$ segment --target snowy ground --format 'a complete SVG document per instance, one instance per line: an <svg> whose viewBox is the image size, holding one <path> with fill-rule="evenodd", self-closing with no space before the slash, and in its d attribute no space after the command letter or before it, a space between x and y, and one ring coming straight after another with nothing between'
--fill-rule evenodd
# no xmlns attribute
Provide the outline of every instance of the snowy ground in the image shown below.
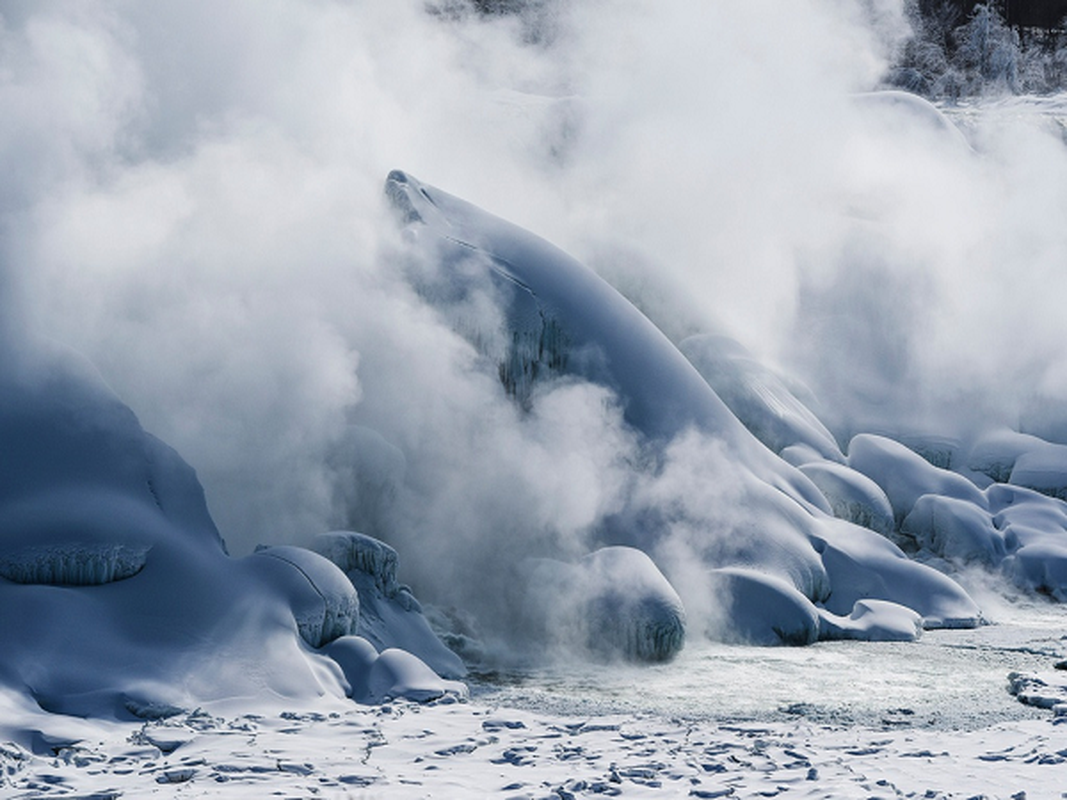
<svg viewBox="0 0 1067 800"><path fill-rule="evenodd" d="M1002 611L1003 623L971 631L928 632L919 643L826 643L798 650L693 645L674 664L648 669L567 666L530 675L496 675L474 681L471 702L271 709L214 708L141 724L90 722L8 708L4 714L3 749L1 795L13 797L267 796L378 797L810 797L1039 798L1067 796L1067 731L1050 711L1021 704L1007 691L1009 671L1043 671L1049 676L1066 649L1067 614L1052 605Z"/></svg>

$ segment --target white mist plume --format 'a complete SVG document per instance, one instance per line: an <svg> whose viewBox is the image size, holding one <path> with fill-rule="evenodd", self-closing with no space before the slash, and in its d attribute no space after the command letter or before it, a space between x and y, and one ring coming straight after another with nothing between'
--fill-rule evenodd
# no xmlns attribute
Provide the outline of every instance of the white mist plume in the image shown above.
<svg viewBox="0 0 1067 800"><path fill-rule="evenodd" d="M1023 117L976 135L981 154L952 150L936 137L873 123L854 95L875 87L893 47L906 35L898 2L656 3L627 0L539 4L552 35L537 38L519 17L479 17L457 2L431 13L417 0L366 3L196 2L164 7L125 3L6 3L0 13L0 92L7 122L0 130L3 317L82 349L152 430L197 468L219 527L237 554L262 541L296 541L356 521L397 542L412 574L443 593L454 578L440 564L468 560L468 574L491 572L501 555L580 554L591 529L634 491L658 502L682 497L699 511L722 473L695 482L681 463L641 485L633 467L642 456L610 395L576 382L547 387L529 415L516 408L479 356L405 283L394 225L380 197L386 172L397 166L549 238L633 292L672 336L718 327L804 374L842 431L881 415L896 425L915 409L934 418L955 397L983 398L976 410L1010 417L1032 386L1056 399L1067 394L1059 295L1067 246L1067 157L1061 143ZM688 551L683 537L662 548L680 576ZM694 466L717 466L705 449L695 448Z"/></svg>

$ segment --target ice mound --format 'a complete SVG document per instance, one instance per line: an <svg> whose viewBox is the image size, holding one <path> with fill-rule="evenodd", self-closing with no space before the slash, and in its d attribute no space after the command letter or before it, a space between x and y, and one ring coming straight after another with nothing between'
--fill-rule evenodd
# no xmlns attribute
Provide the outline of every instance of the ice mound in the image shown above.
<svg viewBox="0 0 1067 800"><path fill-rule="evenodd" d="M811 461L798 467L821 491L829 503L835 517L846 520L886 536L891 536L895 526L893 510L884 492L874 481L854 469L829 461Z"/></svg>
<svg viewBox="0 0 1067 800"><path fill-rule="evenodd" d="M389 648L379 653L369 641L359 636L344 636L328 644L323 651L340 666L345 678L347 695L358 703L375 704L398 699L426 702L448 696L467 697L467 687L460 682L442 679L419 658L404 650Z"/></svg>
<svg viewBox="0 0 1067 800"><path fill-rule="evenodd" d="M401 649L412 653L445 678L462 678L467 672L461 659L444 645L431 628L420 605L407 587L397 582L395 574L400 560L394 548L367 535L349 531L335 531L318 535L312 542L311 547L338 567L357 590L360 600L358 634L371 642L377 650Z"/></svg>
<svg viewBox="0 0 1067 800"><path fill-rule="evenodd" d="M818 634L818 606L837 616L850 616L857 601L868 599L898 603L914 610L928 627L976 624L981 615L973 602L949 577L909 561L892 543L863 528L833 526L832 512L892 536L922 495L941 494L988 508L984 492L962 476L932 465L907 447L880 436L856 436L846 460L831 435L794 390L728 339L702 336L686 340L684 355L633 305L591 271L544 240L401 172L388 175L385 191L406 224L411 261L432 277L420 291L476 348L502 365L501 378L508 393L521 394L507 354L521 343L522 381L535 381L546 371L606 388L615 395L653 470L667 473L677 464L700 464L709 443L730 471L730 514L704 509L698 475L688 474L693 498L659 498L654 491L634 493L591 532L593 545L624 545L660 557L662 545L682 530L690 568L696 563L713 586L721 617L712 627L726 637L770 643L814 641ZM580 583L581 567L547 559L537 570L545 587ZM550 627L557 632L588 624L589 613L583 611ZM533 346L551 319L553 344ZM542 371L544 353L549 353L554 369ZM589 602L580 592L574 604Z"/></svg>
<svg viewBox="0 0 1067 800"><path fill-rule="evenodd" d="M129 718L155 717L216 700L239 698L344 698L341 669L316 647L354 631L360 606L354 586L330 560L298 547L277 547L240 559L230 558L211 519L195 472L170 448L144 432L134 415L76 353L41 345L29 357L2 362L0 374L0 590L0 689L30 694L37 707L64 714Z"/></svg>
<svg viewBox="0 0 1067 800"><path fill-rule="evenodd" d="M920 637L923 629L923 618L911 609L896 603L871 599L856 601L851 613L846 617L835 615L820 608L819 638L823 640L855 639L873 641L915 641Z"/></svg>
<svg viewBox="0 0 1067 800"><path fill-rule="evenodd" d="M1045 444L1039 437L1008 430L990 431L980 437L971 447L965 459L966 465L970 470L983 474L998 483L1008 483L1017 460L1020 456Z"/></svg>
<svg viewBox="0 0 1067 800"><path fill-rule="evenodd" d="M691 428L711 433L728 447L738 462L802 504L826 509L825 500L805 477L776 457L749 433L680 351L650 320L603 279L549 242L396 169L387 176L385 193L413 233L411 239L420 252L412 263L432 262L446 276L465 286L472 281L516 287L524 309L520 312L498 311L499 329L474 336L471 343L494 351L493 338L509 343L516 334L505 326L509 313L552 320L552 341L565 342L567 356L557 365L567 373L613 389L624 401L624 419L651 442L665 443Z"/></svg>
<svg viewBox="0 0 1067 800"><path fill-rule="evenodd" d="M260 546L256 550L257 555L274 559L290 566L294 572L277 579L278 586L286 586L291 593L289 600L301 638L313 648L319 648L339 637L354 634L358 626L360 605L357 591L345 575L333 562L310 550L293 546Z"/></svg>
<svg viewBox="0 0 1067 800"><path fill-rule="evenodd" d="M1059 602L1067 602L1067 538L1058 536L1058 541L1045 538L1022 546L1005 562L1005 571L1017 586L1052 598Z"/></svg>
<svg viewBox="0 0 1067 800"><path fill-rule="evenodd" d="M1012 468L1009 483L1033 489L1043 494L1063 500L1067 500L1067 445L1046 443L1042 446L1022 453L1016 460Z"/></svg>
<svg viewBox="0 0 1067 800"><path fill-rule="evenodd" d="M531 634L546 645L570 650L586 649L600 657L620 657L641 662L656 662L670 660L682 649L685 640L686 616L680 598L647 554L633 548L616 546L598 550L573 563L547 559L531 559L522 566L522 590L516 601L521 605L518 614Z"/></svg>
<svg viewBox="0 0 1067 800"><path fill-rule="evenodd" d="M728 337L706 334L687 338L679 344L679 348L734 414L754 436L776 453L781 453L787 446L801 445L809 447L825 459L843 463L844 458L833 436L779 376L755 359L737 342Z"/></svg>
<svg viewBox="0 0 1067 800"><path fill-rule="evenodd" d="M707 623L707 633L710 638L727 642L758 645L806 645L817 641L819 634L819 611L811 601L792 586L779 578L757 571L738 568L713 569L712 589L718 602Z"/></svg>

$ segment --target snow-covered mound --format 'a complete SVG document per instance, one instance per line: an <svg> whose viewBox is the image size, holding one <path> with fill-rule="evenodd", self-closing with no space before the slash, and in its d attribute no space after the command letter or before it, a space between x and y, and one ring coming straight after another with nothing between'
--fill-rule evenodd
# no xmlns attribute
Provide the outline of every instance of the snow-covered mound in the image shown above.
<svg viewBox="0 0 1067 800"><path fill-rule="evenodd" d="M704 479L686 464L686 481L693 484L690 498L639 490L592 534L594 545L626 545L646 552L667 575L697 572L695 595L682 600L711 607L708 633L724 638L765 643L807 643L819 638L819 607L841 617L851 615L860 600L883 600L908 607L929 626L976 624L981 615L976 605L952 580L927 567L911 562L885 539L865 529L833 519L833 513L890 535L922 495L934 492L985 504L985 495L962 476L936 468L902 445L875 437L854 440L848 463L824 425L784 382L721 336L688 339L684 354L631 303L593 272L543 239L397 170L387 176L386 194L400 214L411 246L410 271L420 293L497 366L504 387L526 407L535 400L534 383L561 375L611 389L656 469L667 471L697 450L715 450L730 473L729 514L707 508L723 473L710 471ZM554 566L552 570L578 583L577 567ZM787 453L791 463L776 456L771 448Z"/></svg>
<svg viewBox="0 0 1067 800"><path fill-rule="evenodd" d="M521 589L517 598L517 615L538 646L561 647L571 651L586 649L602 657L620 656L629 660L649 662L666 661L675 656L684 644L686 617L681 601L674 589L646 554L632 548L615 546L597 550L573 564L549 559L535 559L522 565Z"/></svg>
<svg viewBox="0 0 1067 800"><path fill-rule="evenodd" d="M312 542L312 548L340 568L358 592L360 599L358 633L381 651L389 649L402 649L419 657L445 678L460 678L466 674L466 669L458 656L446 647L431 629L418 602L408 587L397 583L396 574L399 558L395 549L369 536L350 531L337 531L318 535Z"/></svg>
<svg viewBox="0 0 1067 800"><path fill-rule="evenodd" d="M144 432L133 413L116 398L91 367L76 354L46 346L32 356L7 363L0 382L0 683L17 692L28 692L42 709L82 715L159 717L212 700L238 697L343 698L352 679L319 647L355 632L361 606L356 589L333 563L312 551L290 546L269 548L240 560L229 556L210 516L196 474L171 448ZM359 697L424 696L429 670L415 655L390 656L373 673L372 688Z"/></svg>

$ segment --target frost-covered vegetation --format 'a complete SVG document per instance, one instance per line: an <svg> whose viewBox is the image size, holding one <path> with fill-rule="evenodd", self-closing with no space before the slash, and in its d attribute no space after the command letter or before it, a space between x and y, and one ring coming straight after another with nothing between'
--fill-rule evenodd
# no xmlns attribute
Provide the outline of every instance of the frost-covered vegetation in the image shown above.
<svg viewBox="0 0 1067 800"><path fill-rule="evenodd" d="M1000 2L980 2L967 12L962 4L940 0L929 2L909 0L907 11L913 34L904 44L888 77L889 84L936 99L951 100L994 94L1044 94L1067 90L1067 22L1051 28L1010 26L1002 15Z"/></svg>

